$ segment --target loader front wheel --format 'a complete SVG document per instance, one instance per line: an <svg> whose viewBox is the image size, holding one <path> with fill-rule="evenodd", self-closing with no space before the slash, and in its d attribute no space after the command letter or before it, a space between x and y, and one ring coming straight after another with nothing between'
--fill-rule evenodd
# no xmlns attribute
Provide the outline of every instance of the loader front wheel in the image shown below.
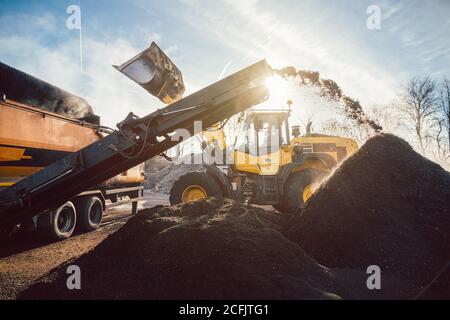
<svg viewBox="0 0 450 320"><path fill-rule="evenodd" d="M289 177L284 189L285 193L280 201L283 205L279 206L276 209L285 213L296 213L299 208L303 207L323 180L327 175L328 171L317 169L305 169L305 170L295 173Z"/></svg>
<svg viewBox="0 0 450 320"><path fill-rule="evenodd" d="M202 172L190 172L180 177L173 185L170 191L170 201L171 205L189 202L209 197L215 197L220 199L224 198L220 187L212 177L206 173Z"/></svg>

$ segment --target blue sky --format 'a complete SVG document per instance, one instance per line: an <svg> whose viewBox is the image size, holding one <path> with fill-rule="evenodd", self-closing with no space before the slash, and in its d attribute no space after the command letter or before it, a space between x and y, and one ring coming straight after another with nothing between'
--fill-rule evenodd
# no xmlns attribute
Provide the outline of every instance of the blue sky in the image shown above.
<svg viewBox="0 0 450 320"><path fill-rule="evenodd" d="M0 1L0 60L87 98L107 125L113 125L131 111L144 115L161 106L160 102L112 68L110 64L120 64L148 46L151 40L156 40L182 70L189 92L194 91L218 79L221 74L227 75L264 57L276 67L293 65L299 68L317 70L325 77L335 80L347 94L359 100L366 106L389 104L394 99L400 85L412 76L429 74L437 78L450 74L450 1L443 0L427 1L332 1L286 0L282 1L232 0L203 1L187 0L152 1L148 0L98 0L94 1L80 0L31 1L20 0L16 1ZM66 29L66 8L72 4L81 5L84 70L79 72L79 31ZM369 5L377 5L381 10L381 30L369 30L366 26L367 15L366 10Z"/></svg>

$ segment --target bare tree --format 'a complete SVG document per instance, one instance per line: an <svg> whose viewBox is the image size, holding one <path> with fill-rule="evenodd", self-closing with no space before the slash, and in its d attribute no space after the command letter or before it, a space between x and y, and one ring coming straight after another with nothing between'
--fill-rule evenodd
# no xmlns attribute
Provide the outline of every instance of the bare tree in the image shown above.
<svg viewBox="0 0 450 320"><path fill-rule="evenodd" d="M376 119L378 123L382 126L384 133L394 133L398 134L398 131L401 125L398 115L398 110L394 106L390 105L377 105L372 108L369 113L371 118Z"/></svg>
<svg viewBox="0 0 450 320"><path fill-rule="evenodd" d="M432 150L432 154L435 161L441 164L442 166L447 168L449 165L450 156L450 152L448 148L446 131L443 119L441 118L436 118L436 121L431 132L426 136L426 140L433 146Z"/></svg>
<svg viewBox="0 0 450 320"><path fill-rule="evenodd" d="M374 135L372 128L367 124L356 124L352 121L346 118L340 119L332 118L322 123L321 128L321 132L331 135L344 137L348 137L354 139L360 145L364 144L370 137Z"/></svg>
<svg viewBox="0 0 450 320"><path fill-rule="evenodd" d="M441 115L442 125L445 132L447 136L447 142L448 150L450 150L450 80L444 77L442 81L440 89L439 102L439 111Z"/></svg>
<svg viewBox="0 0 450 320"><path fill-rule="evenodd" d="M438 107L437 112L434 118L434 123L433 128L428 138L433 145L433 155L436 161L446 168L450 168L450 80L444 78L441 83L439 88L438 103Z"/></svg>
<svg viewBox="0 0 450 320"><path fill-rule="evenodd" d="M419 147L422 154L426 154L426 149L424 143L427 131L430 127L438 110L438 99L436 82L429 77L420 78L414 77L403 87L403 91L400 97L400 102L398 106L399 110L404 117L404 121L414 129Z"/></svg>

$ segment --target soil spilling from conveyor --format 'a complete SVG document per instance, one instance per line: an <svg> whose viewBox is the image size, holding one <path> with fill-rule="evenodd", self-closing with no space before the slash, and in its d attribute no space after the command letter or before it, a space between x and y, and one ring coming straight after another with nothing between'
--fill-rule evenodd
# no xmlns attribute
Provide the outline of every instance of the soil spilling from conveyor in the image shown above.
<svg viewBox="0 0 450 320"><path fill-rule="evenodd" d="M294 66L290 66L277 70L275 70L277 74L286 79L297 80L297 83L300 87L307 86L319 88L320 92L320 96L330 101L334 101L339 103L343 106L344 114L358 125L367 125L376 133L382 132L382 127L375 121L369 118L365 113L359 101L352 98L345 94L338 84L334 81L330 79L322 78L319 72L307 70L297 70Z"/></svg>
<svg viewBox="0 0 450 320"><path fill-rule="evenodd" d="M404 292L408 297L412 297L434 277L450 259L450 174L438 165L415 152L407 142L393 135L383 134L374 137L366 142L358 152L344 162L313 196L299 216L294 217L285 233L288 238L297 242L303 249L320 263L332 268L366 269L370 265L379 265L383 274L392 274L412 285L411 292Z"/></svg>
<svg viewBox="0 0 450 320"><path fill-rule="evenodd" d="M339 297L331 292L337 284L333 273L313 260L295 243L285 238L280 231L287 217L257 208L226 200L224 204L214 199L207 199L186 204L169 207L158 207L144 211L128 221L126 225L99 245L91 252L68 264L77 264L82 272L82 290L67 290L66 283L67 276L66 271L67 265L60 267L22 294L21 298L48 298L65 299L69 298L98 299L110 298L133 299L299 299L333 299Z"/></svg>

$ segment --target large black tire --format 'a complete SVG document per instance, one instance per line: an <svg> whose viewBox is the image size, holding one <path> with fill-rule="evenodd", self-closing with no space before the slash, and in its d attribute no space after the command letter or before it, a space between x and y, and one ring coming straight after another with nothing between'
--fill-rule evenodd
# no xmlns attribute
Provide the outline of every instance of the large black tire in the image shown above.
<svg viewBox="0 0 450 320"><path fill-rule="evenodd" d="M76 206L77 210L78 222L78 228L82 231L87 232L92 231L98 228L102 222L103 212L103 204L101 200L96 196L91 196L87 197L83 197L78 201Z"/></svg>
<svg viewBox="0 0 450 320"><path fill-rule="evenodd" d="M170 196L169 198L171 205L177 204L183 202L183 193L193 186L198 186L205 191L207 197L213 197L223 199L222 191L220 187L213 177L203 172L190 172L180 177L173 185L170 191Z"/></svg>
<svg viewBox="0 0 450 320"><path fill-rule="evenodd" d="M272 206L277 210L284 213L297 213L299 208L303 207L305 203L303 198L303 194L304 190L308 185L313 184L320 183L327 176L328 172L324 170L316 169L306 169L299 172L292 174L288 179L284 188L284 193L279 204Z"/></svg>
<svg viewBox="0 0 450 320"><path fill-rule="evenodd" d="M52 212L52 221L51 225L47 228L47 233L50 238L57 241L62 240L69 238L72 234L74 230L76 225L77 219L76 207L72 202L68 201L57 209Z"/></svg>

